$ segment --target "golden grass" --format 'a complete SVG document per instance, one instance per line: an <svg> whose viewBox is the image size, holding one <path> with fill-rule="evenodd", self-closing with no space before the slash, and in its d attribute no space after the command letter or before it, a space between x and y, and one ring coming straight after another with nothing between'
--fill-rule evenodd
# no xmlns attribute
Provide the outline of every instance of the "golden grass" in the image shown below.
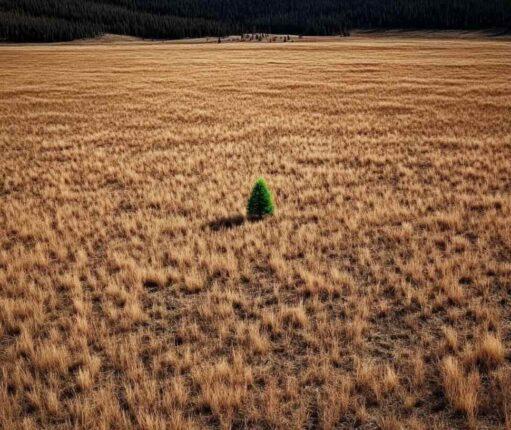
<svg viewBox="0 0 511 430"><path fill-rule="evenodd" d="M0 54L0 429L74 428L95 429L276 428L377 428L394 429L509 428L511 421L510 363L511 315L511 45L507 41L377 38L359 38L321 43L188 45L117 45L3 46ZM242 219L249 191L258 176L265 176L276 198L277 216L255 224Z"/></svg>

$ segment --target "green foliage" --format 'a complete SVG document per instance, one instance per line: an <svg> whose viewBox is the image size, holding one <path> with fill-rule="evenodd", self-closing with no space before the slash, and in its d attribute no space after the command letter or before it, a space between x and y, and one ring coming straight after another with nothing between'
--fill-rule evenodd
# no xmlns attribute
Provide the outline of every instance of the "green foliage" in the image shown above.
<svg viewBox="0 0 511 430"><path fill-rule="evenodd" d="M272 195L264 179L260 177L256 182L254 186L250 197L248 202L247 211L247 215L249 219L260 219L266 216L274 214L274 204Z"/></svg>

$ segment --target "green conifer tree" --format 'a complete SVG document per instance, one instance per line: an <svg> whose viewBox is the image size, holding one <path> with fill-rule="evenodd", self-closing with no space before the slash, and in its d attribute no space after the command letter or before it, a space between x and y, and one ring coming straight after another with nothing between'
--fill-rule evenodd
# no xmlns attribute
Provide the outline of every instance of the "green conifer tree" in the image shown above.
<svg viewBox="0 0 511 430"><path fill-rule="evenodd" d="M253 220L260 219L266 216L274 214L274 204L272 195L264 179L260 177L256 182L254 186L250 197L248 203L247 210L247 214L248 218Z"/></svg>

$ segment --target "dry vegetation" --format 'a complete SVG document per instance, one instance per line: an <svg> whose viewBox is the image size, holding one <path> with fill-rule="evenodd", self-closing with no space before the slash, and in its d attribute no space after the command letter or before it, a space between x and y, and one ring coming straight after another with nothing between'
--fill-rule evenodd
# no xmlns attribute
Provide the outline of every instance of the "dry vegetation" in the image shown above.
<svg viewBox="0 0 511 430"><path fill-rule="evenodd" d="M0 429L42 429L332 428L394 429L511 428L511 306L511 43L497 40L424 40L356 38L348 41L291 44L51 46L0 46ZM277 216L251 224L240 219L255 178L264 175L276 196Z"/></svg>

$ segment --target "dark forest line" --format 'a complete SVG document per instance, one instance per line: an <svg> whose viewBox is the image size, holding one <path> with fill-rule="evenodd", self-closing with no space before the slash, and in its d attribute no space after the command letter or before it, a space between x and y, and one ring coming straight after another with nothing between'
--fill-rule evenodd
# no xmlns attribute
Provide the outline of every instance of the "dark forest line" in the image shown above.
<svg viewBox="0 0 511 430"><path fill-rule="evenodd" d="M107 33L159 39L177 39L189 37L220 36L252 32L313 35L332 35L342 33L351 28L408 29L455 29L472 30L498 28L509 31L511 24L511 0L278 0L45 0L0 0L0 39L15 42L50 42L92 37Z"/></svg>

